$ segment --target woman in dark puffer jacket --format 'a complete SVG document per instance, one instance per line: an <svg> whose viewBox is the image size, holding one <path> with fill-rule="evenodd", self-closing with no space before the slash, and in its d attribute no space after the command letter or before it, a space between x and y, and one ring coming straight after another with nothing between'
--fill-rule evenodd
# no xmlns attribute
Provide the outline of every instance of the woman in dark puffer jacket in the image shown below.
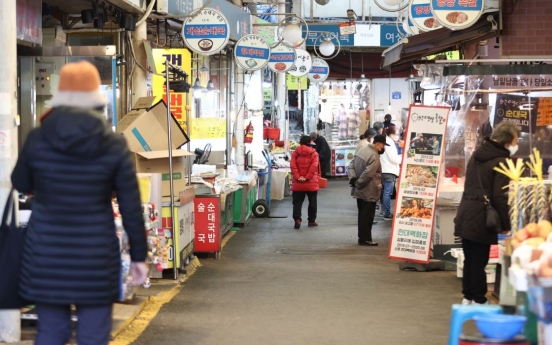
<svg viewBox="0 0 552 345"><path fill-rule="evenodd" d="M293 216L295 223L294 229L299 229L301 225L301 210L306 195L309 201L308 212L308 227L319 226L316 222L317 208L317 192L319 189L318 173L319 167L319 158L315 149L310 146L314 145L310 136L301 136L300 142L300 146L293 152L290 165L292 173L292 184L291 189L293 193Z"/></svg>

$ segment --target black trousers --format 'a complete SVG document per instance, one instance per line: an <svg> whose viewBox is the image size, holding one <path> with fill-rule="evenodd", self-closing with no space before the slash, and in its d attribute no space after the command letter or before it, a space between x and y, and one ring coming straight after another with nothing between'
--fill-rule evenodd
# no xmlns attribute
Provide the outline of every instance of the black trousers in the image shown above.
<svg viewBox="0 0 552 345"><path fill-rule="evenodd" d="M317 192L295 192L295 190L292 194L293 210L293 220L302 220L301 215L302 217L302 206L306 195L308 198L309 203L308 208L308 222L315 222L317 214Z"/></svg>
<svg viewBox="0 0 552 345"><path fill-rule="evenodd" d="M463 282L463 294L466 299L474 301L477 303L484 303L488 300L485 296L487 292L487 284L485 268L488 264L491 244L480 243L468 240L462 238L462 247L464 255Z"/></svg>
<svg viewBox="0 0 552 345"><path fill-rule="evenodd" d="M361 199L357 199L358 215L358 237L359 241L372 241L372 228L375 215L376 206L376 202L372 202Z"/></svg>
<svg viewBox="0 0 552 345"><path fill-rule="evenodd" d="M326 178L329 170L330 162L331 161L327 161L325 162L320 162L321 167L321 171L322 177Z"/></svg>

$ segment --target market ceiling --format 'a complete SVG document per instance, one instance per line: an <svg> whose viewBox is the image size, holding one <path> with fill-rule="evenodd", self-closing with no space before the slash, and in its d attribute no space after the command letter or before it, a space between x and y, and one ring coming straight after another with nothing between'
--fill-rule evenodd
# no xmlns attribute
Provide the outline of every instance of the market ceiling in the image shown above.
<svg viewBox="0 0 552 345"><path fill-rule="evenodd" d="M334 59L326 60L330 68L329 78L344 79L350 79L352 74L352 79L359 79L362 73L369 79L380 78L389 78L389 71L380 68L381 57L381 53L377 52L366 53L358 52L341 51ZM396 68L393 68L391 72L391 77L408 77L411 73L411 65L403 65Z"/></svg>

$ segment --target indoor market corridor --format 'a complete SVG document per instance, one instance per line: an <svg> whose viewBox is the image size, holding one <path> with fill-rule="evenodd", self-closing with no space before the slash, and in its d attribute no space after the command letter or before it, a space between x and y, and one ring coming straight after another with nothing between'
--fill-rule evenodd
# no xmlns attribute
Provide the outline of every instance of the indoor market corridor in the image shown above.
<svg viewBox="0 0 552 345"><path fill-rule="evenodd" d="M316 344L422 345L443 345L447 343L451 304L461 301L461 283L453 272L421 272L399 271L397 262L386 258L391 222L378 218L379 224L374 227L374 240L380 243L379 247L362 247L357 245L357 209L346 180L329 180L329 188L318 192L318 228L308 228L305 220L300 230L294 230L291 215L291 197L273 203L272 215L288 215L287 219L254 219L233 237L224 248L221 259L201 258L201 266L172 301L166 304L145 331L133 344L197 344L205 345ZM307 200L302 210L305 219Z"/></svg>

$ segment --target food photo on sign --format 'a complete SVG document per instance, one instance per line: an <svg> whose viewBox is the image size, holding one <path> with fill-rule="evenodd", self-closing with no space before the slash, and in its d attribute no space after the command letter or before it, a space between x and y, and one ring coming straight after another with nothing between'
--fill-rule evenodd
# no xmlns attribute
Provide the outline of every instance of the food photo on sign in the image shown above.
<svg viewBox="0 0 552 345"><path fill-rule="evenodd" d="M431 0L431 10L439 24L451 30L456 30L468 28L477 22L483 13L485 1L483 0Z"/></svg>
<svg viewBox="0 0 552 345"><path fill-rule="evenodd" d="M409 187L412 186L417 187L432 188L436 188L438 179L437 179L439 168L435 166L427 166L407 164L405 180L409 183L405 186Z"/></svg>
<svg viewBox="0 0 552 345"><path fill-rule="evenodd" d="M399 216L401 218L410 218L429 219L433 219L433 200L429 199L415 198L406 197L402 199L402 201Z"/></svg>

